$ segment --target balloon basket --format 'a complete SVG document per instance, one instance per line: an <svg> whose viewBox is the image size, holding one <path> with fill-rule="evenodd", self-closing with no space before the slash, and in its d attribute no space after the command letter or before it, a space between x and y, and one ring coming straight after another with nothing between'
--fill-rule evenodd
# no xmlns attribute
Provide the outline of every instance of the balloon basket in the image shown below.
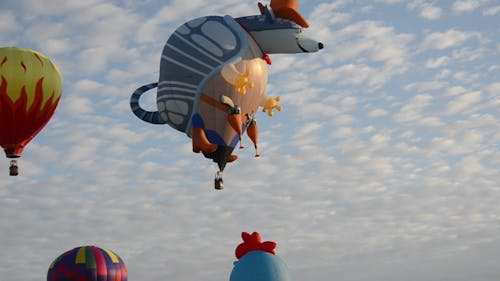
<svg viewBox="0 0 500 281"><path fill-rule="evenodd" d="M16 160L12 160L9 168L9 175L12 176L17 176L19 173L19 167L17 166L17 162Z"/></svg>
<svg viewBox="0 0 500 281"><path fill-rule="evenodd" d="M214 188L217 190L222 190L224 187L224 185L222 177L222 174L219 170L216 174L214 181Z"/></svg>

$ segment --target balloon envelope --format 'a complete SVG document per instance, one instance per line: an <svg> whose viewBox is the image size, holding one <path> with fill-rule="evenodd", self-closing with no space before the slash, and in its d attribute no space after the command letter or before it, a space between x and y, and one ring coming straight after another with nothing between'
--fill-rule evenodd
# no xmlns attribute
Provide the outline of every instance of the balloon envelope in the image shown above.
<svg viewBox="0 0 500 281"><path fill-rule="evenodd" d="M242 232L243 243L239 244L235 251L235 255L238 261L234 262L234 267L230 276L230 281L290 281L291 279L288 269L284 261L275 254L276 243L271 241L263 241L259 233L254 231L252 234L246 232Z"/></svg>
<svg viewBox="0 0 500 281"><path fill-rule="evenodd" d="M127 269L121 258L110 250L93 246L81 246L73 249L64 253L54 260L50 266L47 275L47 281L127 281Z"/></svg>
<svg viewBox="0 0 500 281"><path fill-rule="evenodd" d="M0 48L0 144L9 158L16 158L21 156L23 149L43 128L52 116L58 104L62 91L62 77L57 67L44 55L36 51L22 48L10 47Z"/></svg>
<svg viewBox="0 0 500 281"><path fill-rule="evenodd" d="M277 256L263 251L252 251L236 262L230 276L230 281L290 281L291 277L288 269L284 261Z"/></svg>

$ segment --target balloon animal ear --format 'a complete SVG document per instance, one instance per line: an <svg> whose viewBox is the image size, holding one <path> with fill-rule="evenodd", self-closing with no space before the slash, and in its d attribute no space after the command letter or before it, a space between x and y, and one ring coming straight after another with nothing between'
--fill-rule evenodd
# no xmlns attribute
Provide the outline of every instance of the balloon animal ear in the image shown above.
<svg viewBox="0 0 500 281"><path fill-rule="evenodd" d="M264 5L260 2L258 2L258 5L261 15L265 15L267 20L271 23L272 23L275 21L276 17L274 13L271 9L269 9L267 5Z"/></svg>

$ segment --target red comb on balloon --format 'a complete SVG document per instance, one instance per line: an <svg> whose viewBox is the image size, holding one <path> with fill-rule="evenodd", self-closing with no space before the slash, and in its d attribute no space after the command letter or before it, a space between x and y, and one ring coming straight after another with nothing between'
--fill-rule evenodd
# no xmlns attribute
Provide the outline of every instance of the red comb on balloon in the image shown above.
<svg viewBox="0 0 500 281"><path fill-rule="evenodd" d="M276 243L271 241L262 242L261 236L258 232L254 232L250 234L246 232L242 232L241 236L244 242L238 245L235 251L235 255L237 259L239 259L249 252L258 250L267 252L275 255Z"/></svg>

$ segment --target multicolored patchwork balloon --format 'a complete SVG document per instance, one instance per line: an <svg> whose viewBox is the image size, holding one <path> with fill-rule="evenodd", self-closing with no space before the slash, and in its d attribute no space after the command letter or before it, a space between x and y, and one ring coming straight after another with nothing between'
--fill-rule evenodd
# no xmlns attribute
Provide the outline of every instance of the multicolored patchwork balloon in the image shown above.
<svg viewBox="0 0 500 281"><path fill-rule="evenodd" d="M50 266L47 275L47 281L127 281L127 269L120 257L110 250L105 248L101 248L94 246L82 246L73 249L64 253L54 260Z"/></svg>
<svg viewBox="0 0 500 281"><path fill-rule="evenodd" d="M0 144L8 158L20 158L25 146L41 131L51 118L59 102L62 91L62 78L57 66L44 55L36 51L17 47L0 48ZM17 175L17 164L14 159L11 163L11 175Z"/></svg>

